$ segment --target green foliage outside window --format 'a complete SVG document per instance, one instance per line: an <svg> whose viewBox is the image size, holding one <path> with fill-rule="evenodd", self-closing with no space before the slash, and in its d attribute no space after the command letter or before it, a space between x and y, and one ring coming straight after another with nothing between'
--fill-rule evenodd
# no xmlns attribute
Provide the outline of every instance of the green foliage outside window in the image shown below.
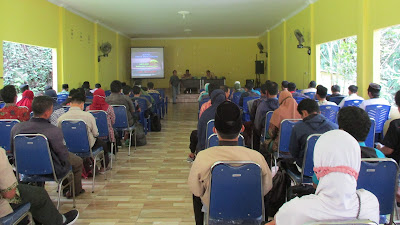
<svg viewBox="0 0 400 225"><path fill-rule="evenodd" d="M21 84L28 84L31 90L36 94L44 91L46 85L52 85L52 76L53 72L52 59L52 50L53 49L10 42L3 42L3 55L4 85L14 85L18 91Z"/></svg>

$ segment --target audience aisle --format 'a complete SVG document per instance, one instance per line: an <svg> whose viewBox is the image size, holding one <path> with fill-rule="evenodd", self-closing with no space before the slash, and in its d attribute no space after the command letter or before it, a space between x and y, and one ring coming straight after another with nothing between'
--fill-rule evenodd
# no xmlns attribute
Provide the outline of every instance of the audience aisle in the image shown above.
<svg viewBox="0 0 400 225"><path fill-rule="evenodd" d="M194 224L192 197L187 185L187 181L190 165L186 160L189 150L189 137L192 130L196 128L198 104L194 103L183 104L169 105L167 118L162 121L162 132L150 132L147 136L147 146L138 147L129 158L125 147L118 153L117 161L113 162L114 169L107 173L107 178L106 182L103 175L96 176L95 193L91 193L91 180L82 180L86 192L77 199L77 209L81 212L77 224L82 225L101 225L133 224L140 225L155 224L188 225ZM63 197L60 212L66 212L72 208L72 200L67 200ZM55 201L57 195L55 185L51 184L46 186L53 201Z"/></svg>

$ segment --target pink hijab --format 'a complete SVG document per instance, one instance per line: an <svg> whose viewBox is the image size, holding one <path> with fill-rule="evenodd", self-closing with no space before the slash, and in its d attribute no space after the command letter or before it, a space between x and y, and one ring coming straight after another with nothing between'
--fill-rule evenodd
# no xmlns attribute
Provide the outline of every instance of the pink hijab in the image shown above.
<svg viewBox="0 0 400 225"><path fill-rule="evenodd" d="M18 102L15 104L18 106L24 106L28 107L30 113L32 110L32 102L34 97L34 93L32 91L28 90L27 90L25 91L24 91L22 95L22 99Z"/></svg>
<svg viewBox="0 0 400 225"><path fill-rule="evenodd" d="M275 127L280 128L280 127L282 120L287 119L301 119L301 117L297 110L297 104L296 100L292 97L292 94L288 91L283 91L280 93L279 100L279 104L280 104L279 108L275 110L271 118L270 123L274 125Z"/></svg>

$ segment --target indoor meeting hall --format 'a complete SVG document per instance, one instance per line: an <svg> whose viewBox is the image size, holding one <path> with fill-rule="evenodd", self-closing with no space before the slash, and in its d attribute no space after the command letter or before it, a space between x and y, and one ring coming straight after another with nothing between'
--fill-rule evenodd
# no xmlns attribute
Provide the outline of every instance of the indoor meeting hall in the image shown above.
<svg viewBox="0 0 400 225"><path fill-rule="evenodd" d="M400 0L155 0L151 1L137 0L0 0L0 204L0 225L275 225L347 225L400 224L400 25Z"/></svg>

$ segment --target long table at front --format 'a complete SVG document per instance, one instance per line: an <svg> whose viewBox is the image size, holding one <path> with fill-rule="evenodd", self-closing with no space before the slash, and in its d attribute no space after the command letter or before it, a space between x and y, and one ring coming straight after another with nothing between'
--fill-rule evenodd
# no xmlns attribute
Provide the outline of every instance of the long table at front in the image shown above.
<svg viewBox="0 0 400 225"><path fill-rule="evenodd" d="M212 84L211 83L221 86L225 85L225 79L181 79L181 85L183 89L187 89L187 88L200 90L203 89L205 84L208 83Z"/></svg>

